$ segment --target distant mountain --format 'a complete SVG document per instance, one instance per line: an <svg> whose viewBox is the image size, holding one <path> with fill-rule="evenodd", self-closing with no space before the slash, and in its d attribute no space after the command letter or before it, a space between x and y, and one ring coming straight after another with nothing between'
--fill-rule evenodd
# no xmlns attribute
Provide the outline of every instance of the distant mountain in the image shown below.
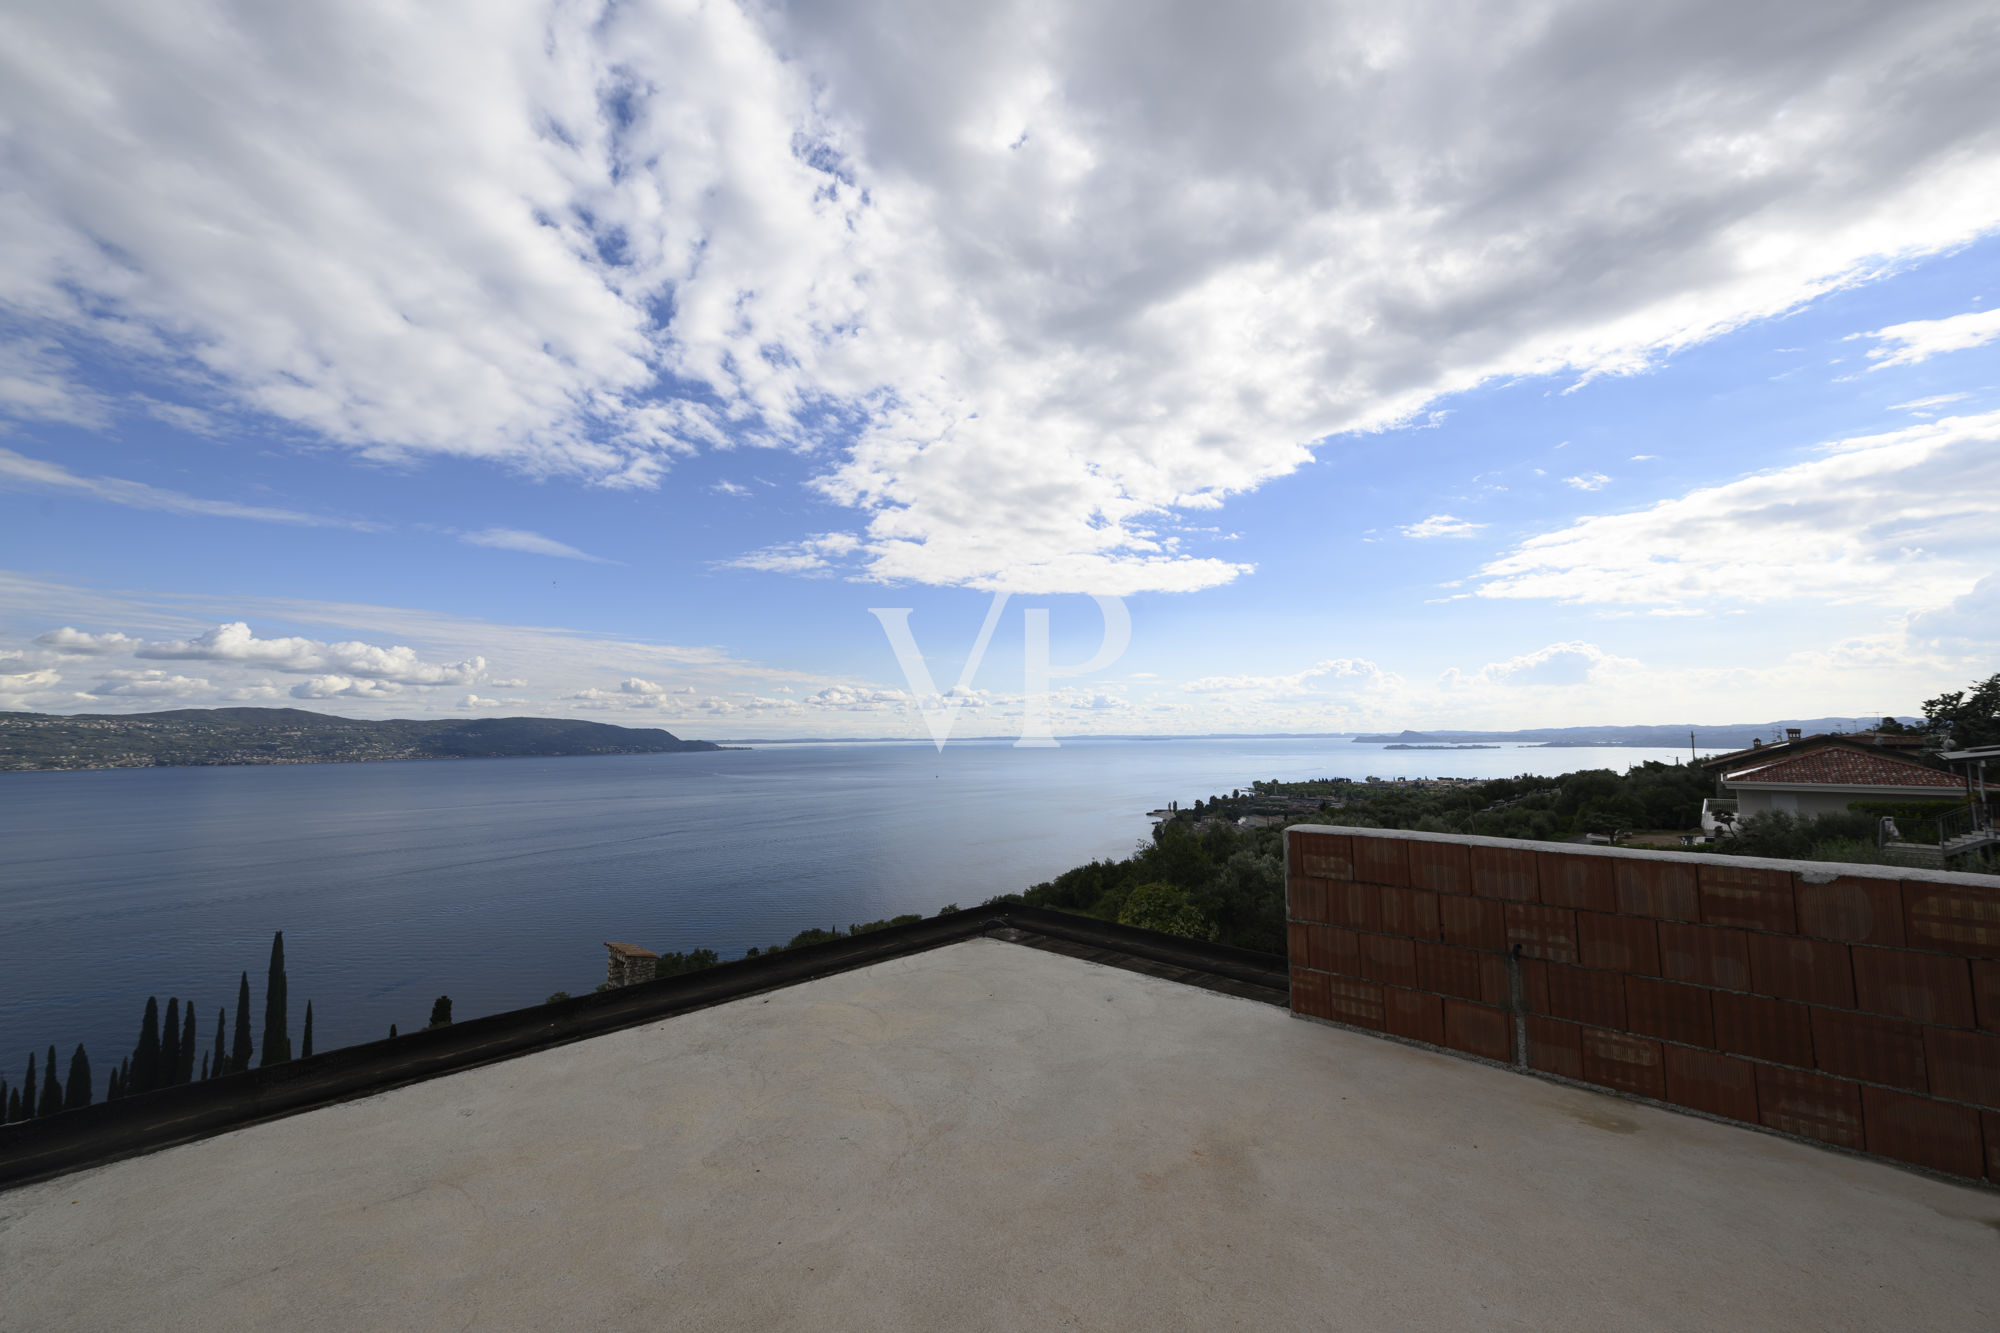
<svg viewBox="0 0 2000 1333"><path fill-rule="evenodd" d="M585 721L529 717L456 720L358 720L287 708L224 708L113 715L59 715L0 711L0 771L178 766L360 762L393 760L664 753L720 750L716 743L683 740L664 730L631 728Z"/></svg>
<svg viewBox="0 0 2000 1333"><path fill-rule="evenodd" d="M1864 730L1880 724L1880 717L1823 717L1758 723L1718 725L1691 724L1549 728L1514 731L1405 731L1394 734L1361 734L1352 738L1357 743L1431 744L1477 742L1515 742L1558 747L1605 746L1688 747L1692 731L1694 745L1703 751L1720 752L1749 747L1753 739L1782 740L1785 729L1796 728L1806 735ZM1900 718L1904 723L1920 723L1922 718Z"/></svg>

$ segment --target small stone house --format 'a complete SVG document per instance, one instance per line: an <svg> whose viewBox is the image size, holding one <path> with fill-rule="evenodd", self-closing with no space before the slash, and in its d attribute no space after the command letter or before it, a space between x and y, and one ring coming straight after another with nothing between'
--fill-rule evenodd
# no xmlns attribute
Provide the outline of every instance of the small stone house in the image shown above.
<svg viewBox="0 0 2000 1333"><path fill-rule="evenodd" d="M623 986L654 979L658 957L657 953L632 944L619 942L604 942L608 952L607 985Z"/></svg>

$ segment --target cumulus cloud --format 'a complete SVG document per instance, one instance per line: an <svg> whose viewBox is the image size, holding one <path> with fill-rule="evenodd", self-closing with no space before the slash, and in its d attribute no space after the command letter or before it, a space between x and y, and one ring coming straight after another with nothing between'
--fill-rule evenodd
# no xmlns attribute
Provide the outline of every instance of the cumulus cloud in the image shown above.
<svg viewBox="0 0 2000 1333"><path fill-rule="evenodd" d="M394 681L330 674L315 676L292 687L289 693L293 698L313 700L340 698L380 698L401 695L404 686Z"/></svg>
<svg viewBox="0 0 2000 1333"><path fill-rule="evenodd" d="M473 710L502 707L504 702L496 698L490 698L481 696L476 693L469 693L456 704L461 709Z"/></svg>
<svg viewBox="0 0 2000 1333"><path fill-rule="evenodd" d="M1982 578L1969 590L1945 606L1912 617L1908 625L1910 637L1917 642L1945 650L1970 654L1991 654L2000 644L2000 574L1991 574Z"/></svg>
<svg viewBox="0 0 2000 1333"><path fill-rule="evenodd" d="M2000 337L2000 307L1936 320L1905 322L1875 330L1863 336L1877 340L1878 345L1868 350L1872 370L1919 363L1939 354L1982 346Z"/></svg>
<svg viewBox="0 0 2000 1333"><path fill-rule="evenodd" d="M1606 474L1592 472L1568 477L1564 479L1565 484L1582 491L1595 491L1600 489L1611 480Z"/></svg>
<svg viewBox="0 0 2000 1333"><path fill-rule="evenodd" d="M1944 420L1822 445L1816 459L1688 493L1626 514L1585 517L1558 531L1531 537L1480 570L1479 596L1513 598L1553 598L1568 602L1682 605L1711 601L1760 602L1790 598L1837 602L1872 601L1931 609L1967 591L2000 555L2000 412Z"/></svg>
<svg viewBox="0 0 2000 1333"><path fill-rule="evenodd" d="M1278 675L1246 675L1202 677L1186 682L1181 688L1192 693L1222 694L1289 695L1304 691L1315 682L1327 680L1369 686L1383 683L1390 678L1374 663L1365 659L1338 658L1322 660L1298 672Z"/></svg>
<svg viewBox="0 0 2000 1333"><path fill-rule="evenodd" d="M1639 670L1644 664L1632 659L1615 656L1588 642L1572 641L1548 645L1535 651L1498 662L1490 663L1469 674L1448 670L1440 682L1447 688L1459 688L1472 684L1518 687L1571 687L1584 684L1604 670Z"/></svg>
<svg viewBox="0 0 2000 1333"><path fill-rule="evenodd" d="M286 509L207 499L120 478L80 476L61 465L28 457L0 446L0 488L47 491L73 495L132 508L191 515L232 518L303 526L340 527L364 531L379 531L380 524L328 518Z"/></svg>
<svg viewBox="0 0 2000 1333"><path fill-rule="evenodd" d="M258 639L245 621L222 624L193 638L145 643L133 652L137 658L157 660L200 660L246 664L291 673L323 673L310 687L350 694L386 692L352 687L351 678L391 685L469 685L479 678L487 666L483 656L441 665L423 662L409 646L381 647L358 641L327 643L300 637ZM299 693L306 685L292 691L298 697L330 697L323 693Z"/></svg>
<svg viewBox="0 0 2000 1333"><path fill-rule="evenodd" d="M618 690L624 694L640 696L659 696L668 693L666 688L654 682L638 677L630 677L620 683Z"/></svg>
<svg viewBox="0 0 2000 1333"><path fill-rule="evenodd" d="M1690 0L1625 11L1561 2L1534 13L1388 0L1233 11L1001 3L951 15L902 0L807 6L506 3L219 5L78 0L14 13L0 60L0 112L12 129L1 300L17 320L229 405L378 459L449 453L611 485L650 486L685 451L747 443L824 450L823 496L855 511L845 550L823 536L752 555L761 568L1045 591L1192 590L1244 571L1160 535L1164 521L1297 469L1328 434L1417 419L1436 398L1498 376L1617 373L1996 225L2000 132L1976 107L1999 76L1981 5L1731 8ZM53 361L37 383L71 393Z"/></svg>
<svg viewBox="0 0 2000 1333"><path fill-rule="evenodd" d="M1403 535L1414 538L1429 538L1443 536L1469 536L1486 525L1457 518L1448 514L1436 514L1401 529Z"/></svg>
<svg viewBox="0 0 2000 1333"><path fill-rule="evenodd" d="M490 528L481 531L460 534L460 540L473 545L596 563L614 563L562 542L531 531L503 528Z"/></svg>
<svg viewBox="0 0 2000 1333"><path fill-rule="evenodd" d="M67 626L63 626L36 636L33 642L57 653L80 656L105 656L134 650L141 645L142 640L117 632L91 633Z"/></svg>

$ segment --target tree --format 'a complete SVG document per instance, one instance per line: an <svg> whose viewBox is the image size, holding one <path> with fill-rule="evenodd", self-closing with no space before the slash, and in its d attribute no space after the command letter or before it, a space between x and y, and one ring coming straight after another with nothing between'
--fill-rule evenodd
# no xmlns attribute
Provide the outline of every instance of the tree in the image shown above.
<svg viewBox="0 0 2000 1333"><path fill-rule="evenodd" d="M226 1008L219 1008L215 1044L212 1059L205 1056L205 1062L209 1071L208 1077L219 1077L227 1071L225 1048L226 1020Z"/></svg>
<svg viewBox="0 0 2000 1333"><path fill-rule="evenodd" d="M107 1102L117 1100L123 1095L120 1079L120 1070L114 1066L108 1073L105 1099Z"/></svg>
<svg viewBox="0 0 2000 1333"><path fill-rule="evenodd" d="M10 1120L25 1120L34 1118L36 1110L37 1070L35 1053L30 1052L27 1068L20 1097L20 1112L18 1116L10 1114Z"/></svg>
<svg viewBox="0 0 2000 1333"><path fill-rule="evenodd" d="M449 995L441 995L434 1002L428 1027L433 1028L448 1026L452 1023L452 1004Z"/></svg>
<svg viewBox="0 0 2000 1333"><path fill-rule="evenodd" d="M131 1077L126 1089L128 1094L149 1092L161 1085L161 1046L158 1005L155 997L149 997L145 1009L139 1041L132 1056Z"/></svg>
<svg viewBox="0 0 2000 1333"><path fill-rule="evenodd" d="M22 1098L18 1089L14 1089L9 1092L6 1110L6 1123L13 1123L25 1119L22 1103Z"/></svg>
<svg viewBox="0 0 2000 1333"><path fill-rule="evenodd" d="M2000 744L2000 671L1981 682L1974 682L1967 690L1945 692L1923 703L1926 728L1936 742L1955 749Z"/></svg>
<svg viewBox="0 0 2000 1333"><path fill-rule="evenodd" d="M198 1043L197 1021L193 1002L189 1001L185 1010L180 1052L178 1083L192 1082L194 1077L194 1058Z"/></svg>
<svg viewBox="0 0 2000 1333"><path fill-rule="evenodd" d="M1197 939L1207 939L1210 927L1186 892L1170 884L1156 882L1138 886L1127 895L1118 917L1119 924Z"/></svg>
<svg viewBox="0 0 2000 1333"><path fill-rule="evenodd" d="M211 1076L211 1062L210 1053L204 1049L202 1059L199 1076L201 1081L208 1081Z"/></svg>
<svg viewBox="0 0 2000 1333"><path fill-rule="evenodd" d="M246 971L240 975L233 1040L228 1067L229 1072L241 1072L249 1069L253 1053L250 1013L250 993Z"/></svg>
<svg viewBox="0 0 2000 1333"><path fill-rule="evenodd" d="M287 984L284 962L282 931L275 933L269 966L263 1034L261 1047L260 1068L291 1060L290 1040L288 1035Z"/></svg>
<svg viewBox="0 0 2000 1333"><path fill-rule="evenodd" d="M64 1101L65 1109L75 1109L90 1105L94 1097L90 1067L83 1045L79 1043L71 1059Z"/></svg>
<svg viewBox="0 0 2000 1333"><path fill-rule="evenodd" d="M309 1058L312 1054L313 1028L313 1014L311 1002L309 1000L305 1013L300 1054L300 1059Z"/></svg>
<svg viewBox="0 0 2000 1333"><path fill-rule="evenodd" d="M56 1114L64 1109L64 1091L56 1071L56 1049L52 1043L47 1050L43 1087L38 1102L38 1113L43 1116Z"/></svg>
<svg viewBox="0 0 2000 1333"><path fill-rule="evenodd" d="M170 997L163 1022L161 1037L161 1086L171 1086L179 1082L181 1035L180 1005L177 997Z"/></svg>

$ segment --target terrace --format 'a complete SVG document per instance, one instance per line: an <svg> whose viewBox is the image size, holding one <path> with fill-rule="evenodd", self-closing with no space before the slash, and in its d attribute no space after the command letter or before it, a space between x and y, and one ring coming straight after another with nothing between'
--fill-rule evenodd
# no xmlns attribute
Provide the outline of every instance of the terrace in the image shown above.
<svg viewBox="0 0 2000 1333"><path fill-rule="evenodd" d="M1673 1104L1684 1083L1637 1074L1649 1049L1671 1070L1685 1051L1751 1066L1751 1124L1764 1067L1797 1080L1814 1051L1738 1055L1645 1033L1643 1011L1564 1018L1536 964L1647 982L1669 955L1607 957L1591 914L1617 918L1628 950L1663 923L1833 945L1855 977L1857 949L1939 958L1920 1031L1978 1035L1985 990L1962 1013L1940 979L1987 961L1992 882L1938 874L1870 882L1769 862L1333 829L1291 833L1293 977L1278 960L1028 909L945 918L29 1122L0 1146L0 1312L19 1328L406 1327L1311 1327L1756 1328L1992 1327L2000 1311L2000 1193L1971 1181L1882 1159L1905 1141L1867 1119L1889 1088L1866 1071L1811 1076L1855 1085L1859 1149L1847 1151ZM1344 973L1335 930L1384 942L1351 955L1394 972L1400 939L1474 954L1472 972ZM1927 1066L1921 1093L1958 1122L1988 1046ZM1588 1028L1628 1043L1610 1086L1601 1064L1553 1070ZM1757 999L1764 973L1747 968L1688 989ZM1877 990L1778 1002L1861 1015ZM1484 917L1497 903L1499 939L1447 939L1448 922ZM1339 981L1350 1027L1290 1013L1322 1007ZM1806 936L1830 923L1872 938L1890 930L1896 946ZM1550 900L1606 887L1590 907ZM1892 1003L1918 1004L1906 976Z"/></svg>

